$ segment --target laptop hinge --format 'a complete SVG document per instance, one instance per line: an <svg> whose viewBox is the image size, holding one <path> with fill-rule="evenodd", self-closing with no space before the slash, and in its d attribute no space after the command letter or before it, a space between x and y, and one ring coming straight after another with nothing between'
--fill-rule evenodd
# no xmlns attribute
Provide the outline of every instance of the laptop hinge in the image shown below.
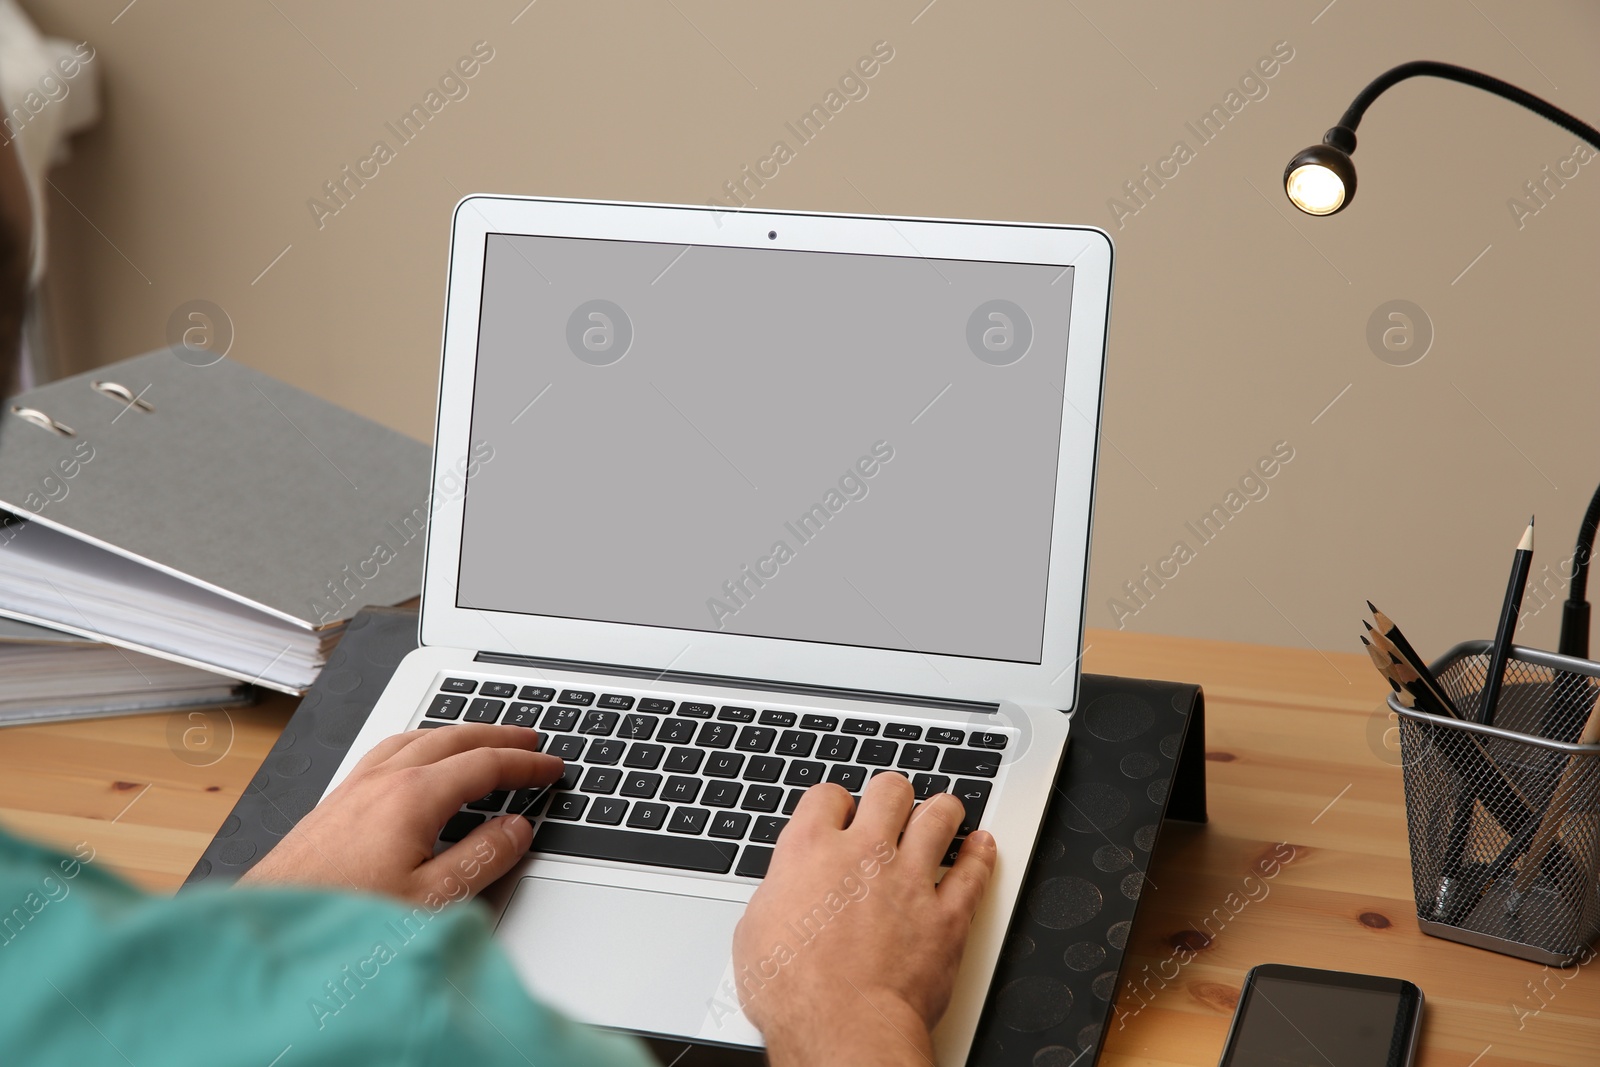
<svg viewBox="0 0 1600 1067"><path fill-rule="evenodd" d="M996 714L999 709L997 703L891 693L845 688L819 686L763 679L727 676L681 671L669 671L621 665L555 659L481 651L474 658L479 662L532 667L679 683L711 685L726 688L758 690L841 699L859 700L980 714Z"/></svg>

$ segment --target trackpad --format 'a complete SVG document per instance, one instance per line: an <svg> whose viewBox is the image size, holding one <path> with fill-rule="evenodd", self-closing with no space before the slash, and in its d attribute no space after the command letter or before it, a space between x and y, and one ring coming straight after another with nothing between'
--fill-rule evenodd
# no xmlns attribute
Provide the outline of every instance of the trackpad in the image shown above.
<svg viewBox="0 0 1600 1067"><path fill-rule="evenodd" d="M677 894L527 876L520 881L495 933L525 983L541 1000L582 1021L597 1025L684 1037L700 1034L729 965L733 930L744 910L743 903Z"/></svg>

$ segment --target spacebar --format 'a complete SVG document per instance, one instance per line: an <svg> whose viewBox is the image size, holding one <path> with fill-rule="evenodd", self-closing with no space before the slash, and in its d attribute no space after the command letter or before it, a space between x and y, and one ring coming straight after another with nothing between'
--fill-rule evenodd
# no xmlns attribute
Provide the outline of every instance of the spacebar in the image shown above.
<svg viewBox="0 0 1600 1067"><path fill-rule="evenodd" d="M545 822L535 835L531 850L577 857L618 861L721 874L730 870L738 850L737 845L684 837L622 831L584 826Z"/></svg>

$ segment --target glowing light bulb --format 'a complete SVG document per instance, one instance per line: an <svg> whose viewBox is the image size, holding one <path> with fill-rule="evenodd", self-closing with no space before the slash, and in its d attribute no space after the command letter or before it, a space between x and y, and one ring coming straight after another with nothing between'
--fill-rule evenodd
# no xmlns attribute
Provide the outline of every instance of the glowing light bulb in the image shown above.
<svg viewBox="0 0 1600 1067"><path fill-rule="evenodd" d="M1288 176L1285 186L1288 197L1297 208L1309 214L1319 216L1331 214L1343 206L1346 195L1345 184L1341 177L1328 167L1320 163L1308 163L1295 168Z"/></svg>

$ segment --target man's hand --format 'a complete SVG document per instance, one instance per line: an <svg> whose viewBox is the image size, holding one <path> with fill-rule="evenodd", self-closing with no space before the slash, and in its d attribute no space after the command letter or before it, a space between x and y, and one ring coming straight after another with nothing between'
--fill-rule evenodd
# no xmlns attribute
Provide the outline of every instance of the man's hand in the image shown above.
<svg viewBox="0 0 1600 1067"><path fill-rule="evenodd" d="M879 774L870 781L858 806L839 785L820 785L808 790L779 839L766 879L753 896L734 936L735 975L746 1016L764 1033L772 1064L932 1063L931 1030L947 1007L969 926L995 865L995 843L987 832L969 835L954 866L936 883L939 864L964 816L962 803L943 793L913 809L913 789L902 774Z"/></svg>
<svg viewBox="0 0 1600 1067"><path fill-rule="evenodd" d="M244 877L239 884L295 884L381 893L422 903L432 894L457 900L472 897L507 871L525 855L532 838L531 824L521 815L500 816L476 828L461 841L434 857L434 843L445 822L464 804L494 790L549 785L562 775L562 760L534 751L538 735L527 728L463 723L441 729L412 731L386 738L361 759L349 776Z"/></svg>

